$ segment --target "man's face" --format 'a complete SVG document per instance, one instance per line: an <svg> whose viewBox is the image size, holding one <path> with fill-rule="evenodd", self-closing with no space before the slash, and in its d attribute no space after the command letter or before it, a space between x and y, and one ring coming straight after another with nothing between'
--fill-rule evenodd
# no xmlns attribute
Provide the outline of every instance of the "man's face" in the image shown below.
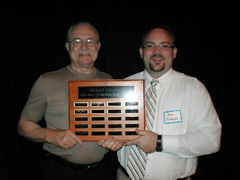
<svg viewBox="0 0 240 180"><path fill-rule="evenodd" d="M85 69L89 69L93 67L94 63L97 58L98 54L98 50L99 50L101 45L99 41L98 43L98 38L96 32L90 27L86 25L80 25L82 26L78 26L73 29L69 38L71 42L67 42L66 45L67 50L68 50L71 61L71 67L74 69L78 70ZM86 43L87 39L90 43L92 41L96 43L94 44ZM73 43L75 42L81 42L79 43ZM81 41L86 41L84 42Z"/></svg>
<svg viewBox="0 0 240 180"><path fill-rule="evenodd" d="M159 77L164 74L172 67L173 59L176 57L177 53L177 49L176 47L172 48L160 48L160 46L164 47L164 45L171 46L173 45L172 39L168 32L166 30L162 29L153 29L147 37L145 41L145 47L143 48L141 47L139 51L142 59L144 60L145 67L148 73L156 78ZM153 46L153 47L150 46L154 45Z"/></svg>

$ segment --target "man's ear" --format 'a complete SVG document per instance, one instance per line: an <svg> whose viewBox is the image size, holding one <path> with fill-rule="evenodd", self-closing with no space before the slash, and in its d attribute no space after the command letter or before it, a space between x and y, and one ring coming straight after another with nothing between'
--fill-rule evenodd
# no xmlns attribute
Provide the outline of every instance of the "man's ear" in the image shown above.
<svg viewBox="0 0 240 180"><path fill-rule="evenodd" d="M70 46L68 42L67 42L66 41L65 46L67 50L68 52L70 48Z"/></svg>
<svg viewBox="0 0 240 180"><path fill-rule="evenodd" d="M143 60L143 48L141 47L140 46L139 51L140 55Z"/></svg>
<svg viewBox="0 0 240 180"><path fill-rule="evenodd" d="M99 50L101 46L100 40L97 44L98 52Z"/></svg>
<svg viewBox="0 0 240 180"><path fill-rule="evenodd" d="M177 54L177 49L176 46L173 50L173 54L174 52L173 57L174 58L176 58Z"/></svg>

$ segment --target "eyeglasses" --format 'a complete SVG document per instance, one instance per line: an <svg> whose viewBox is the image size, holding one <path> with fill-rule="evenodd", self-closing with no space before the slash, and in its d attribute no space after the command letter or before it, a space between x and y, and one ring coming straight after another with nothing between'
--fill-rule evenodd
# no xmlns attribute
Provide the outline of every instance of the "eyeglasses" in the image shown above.
<svg viewBox="0 0 240 180"><path fill-rule="evenodd" d="M143 47L144 49L151 50L155 50L156 48L157 47L158 47L162 50L168 50L172 48L174 48L176 47L167 43L163 43L159 45L157 45L153 43L146 43Z"/></svg>
<svg viewBox="0 0 240 180"><path fill-rule="evenodd" d="M100 41L97 41L93 39L82 40L78 38L73 39L72 41L68 41L68 42L73 44L73 47L82 47L84 43L89 47L96 47L96 44Z"/></svg>

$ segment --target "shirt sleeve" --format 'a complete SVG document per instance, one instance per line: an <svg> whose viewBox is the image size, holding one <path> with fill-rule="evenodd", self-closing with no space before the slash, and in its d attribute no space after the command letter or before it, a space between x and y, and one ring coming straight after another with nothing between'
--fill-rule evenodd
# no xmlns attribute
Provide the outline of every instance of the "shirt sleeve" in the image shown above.
<svg viewBox="0 0 240 180"><path fill-rule="evenodd" d="M170 153L176 156L183 158L189 158L209 154L213 153L218 151L220 147L221 129L222 127L220 121L213 104L209 94L203 84L199 83L193 88L192 95L192 99L189 108L189 128L187 133L179 135L162 135L163 141L163 152Z"/></svg>
<svg viewBox="0 0 240 180"><path fill-rule="evenodd" d="M30 94L26 103L21 114L21 118L35 122L37 122L41 120L44 114L47 103L46 93L45 92L44 87L43 80L42 76L40 76L35 83L32 88Z"/></svg>

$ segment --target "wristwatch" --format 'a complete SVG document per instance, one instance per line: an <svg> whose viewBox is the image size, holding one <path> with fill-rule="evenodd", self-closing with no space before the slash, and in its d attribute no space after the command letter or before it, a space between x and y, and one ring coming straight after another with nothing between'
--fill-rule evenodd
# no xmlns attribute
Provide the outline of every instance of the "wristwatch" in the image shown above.
<svg viewBox="0 0 240 180"><path fill-rule="evenodd" d="M156 150L158 152L162 152L163 151L162 142L162 135L158 135L157 143Z"/></svg>

